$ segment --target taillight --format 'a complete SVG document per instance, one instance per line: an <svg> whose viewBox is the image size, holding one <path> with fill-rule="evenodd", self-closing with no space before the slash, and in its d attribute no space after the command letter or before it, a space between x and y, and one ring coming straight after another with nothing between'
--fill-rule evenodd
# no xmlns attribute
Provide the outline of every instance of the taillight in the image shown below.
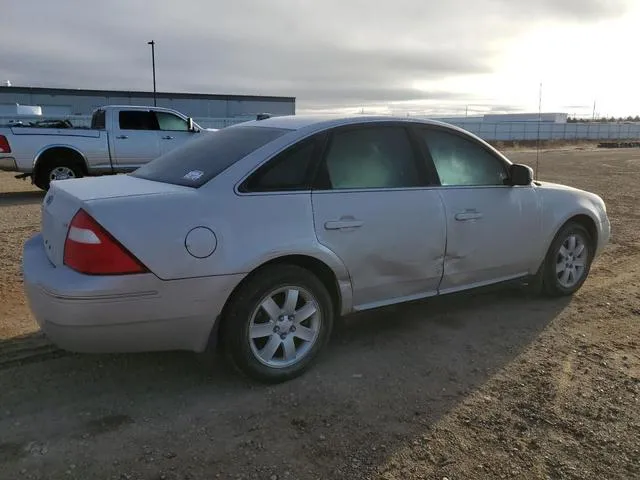
<svg viewBox="0 0 640 480"><path fill-rule="evenodd" d="M7 139L4 135L0 135L0 153L11 153L11 148Z"/></svg>
<svg viewBox="0 0 640 480"><path fill-rule="evenodd" d="M148 272L147 268L132 254L111 235L92 217L81 208L72 219L64 245L64 264L70 268L84 274L95 275L112 275L131 274Z"/></svg>

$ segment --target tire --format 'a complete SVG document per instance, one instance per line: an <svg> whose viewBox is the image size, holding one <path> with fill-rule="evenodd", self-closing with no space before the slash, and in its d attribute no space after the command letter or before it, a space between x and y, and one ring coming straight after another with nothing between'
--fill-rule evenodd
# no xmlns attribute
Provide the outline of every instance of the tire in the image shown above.
<svg viewBox="0 0 640 480"><path fill-rule="evenodd" d="M225 309L223 320L223 346L234 365L244 374L255 380L266 383L280 383L300 376L314 363L330 337L333 325L333 305L327 289L317 277L306 269L293 265L273 265L258 271L234 295ZM250 334L252 330L258 336L253 339ZM296 299L295 308L290 307ZM314 308L316 313L308 315ZM291 301L287 307L287 298ZM297 295L289 292L298 291ZM298 313L290 317L290 313Z"/></svg>
<svg viewBox="0 0 640 480"><path fill-rule="evenodd" d="M34 179L34 184L39 188L46 191L49 189L51 181L56 177L61 177L66 174L68 178L80 178L84 176L84 173L80 165L72 160L66 159L57 159L47 161L42 165L37 167L36 173Z"/></svg>
<svg viewBox="0 0 640 480"><path fill-rule="evenodd" d="M541 271L542 290L546 295L554 297L571 295L581 288L589 273L594 254L594 242L586 228L577 222L571 221L563 226L557 234L548 251ZM575 249L571 248L573 244L572 238L575 239Z"/></svg>

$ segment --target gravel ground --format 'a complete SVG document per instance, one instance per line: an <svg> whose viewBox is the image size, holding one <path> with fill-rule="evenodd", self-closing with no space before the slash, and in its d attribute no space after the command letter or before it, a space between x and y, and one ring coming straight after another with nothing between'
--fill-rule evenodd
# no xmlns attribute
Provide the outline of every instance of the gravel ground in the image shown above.
<svg viewBox="0 0 640 480"><path fill-rule="evenodd" d="M185 353L83 356L60 353L38 335L23 298L19 261L22 242L38 228L41 193L6 174L0 176L0 314L0 479L55 479L316 479L469 479L512 478L553 479L640 479L640 219L639 206L640 150L599 151L568 149L543 152L539 177L595 191L606 200L613 227L613 241L593 267L590 279L572 299L531 299L511 288L459 295L398 306L352 317L314 369L298 380L269 387L252 384L227 371L222 361L208 365ZM513 160L534 164L535 151L508 152Z"/></svg>

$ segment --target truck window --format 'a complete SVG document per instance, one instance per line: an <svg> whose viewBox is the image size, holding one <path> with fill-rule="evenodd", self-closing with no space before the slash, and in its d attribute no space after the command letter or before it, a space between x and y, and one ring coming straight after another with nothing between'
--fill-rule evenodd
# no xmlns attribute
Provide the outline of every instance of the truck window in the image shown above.
<svg viewBox="0 0 640 480"><path fill-rule="evenodd" d="M106 127L106 119L105 110L101 109L95 111L92 117L91 125L91 129L104 130Z"/></svg>
<svg viewBox="0 0 640 480"><path fill-rule="evenodd" d="M176 115L170 113L164 112L156 112L156 117L159 125L159 129L165 131L188 131L188 124L187 120L183 119Z"/></svg>
<svg viewBox="0 0 640 480"><path fill-rule="evenodd" d="M151 111L136 110L126 111L124 110L119 112L119 126L121 130L159 130L155 114Z"/></svg>
<svg viewBox="0 0 640 480"><path fill-rule="evenodd" d="M135 170L129 175L154 181L198 188L238 161L258 149L290 131L286 129L249 126L236 126L226 128L213 132L200 132L198 137L170 151Z"/></svg>

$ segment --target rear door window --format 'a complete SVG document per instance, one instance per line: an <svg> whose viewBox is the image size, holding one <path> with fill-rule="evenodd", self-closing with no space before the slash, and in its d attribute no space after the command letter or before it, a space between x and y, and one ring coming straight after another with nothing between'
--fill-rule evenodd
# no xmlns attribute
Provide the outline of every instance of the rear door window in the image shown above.
<svg viewBox="0 0 640 480"><path fill-rule="evenodd" d="M93 115L92 119L91 128L92 129L104 130L106 127L106 119L105 110L101 109L96 111Z"/></svg>
<svg viewBox="0 0 640 480"><path fill-rule="evenodd" d="M240 186L240 191L245 192L301 191L311 189L311 175L313 168L313 163L317 142L316 137L302 141L287 149L265 164L246 181Z"/></svg>
<svg viewBox="0 0 640 480"><path fill-rule="evenodd" d="M239 126L226 128L213 132L204 131L198 134L199 138L194 139L149 162L131 173L132 176L160 182L193 187L198 188L235 163L259 148L271 142L291 130L286 129L249 126Z"/></svg>
<svg viewBox="0 0 640 480"><path fill-rule="evenodd" d="M153 111L134 110L128 111L124 110L119 112L119 126L121 130L159 130L157 119Z"/></svg>
<svg viewBox="0 0 640 480"><path fill-rule="evenodd" d="M408 188L421 186L424 184L407 131L401 126L364 126L356 128L350 128L335 132L332 137L318 180L318 188L335 190L346 189Z"/></svg>

